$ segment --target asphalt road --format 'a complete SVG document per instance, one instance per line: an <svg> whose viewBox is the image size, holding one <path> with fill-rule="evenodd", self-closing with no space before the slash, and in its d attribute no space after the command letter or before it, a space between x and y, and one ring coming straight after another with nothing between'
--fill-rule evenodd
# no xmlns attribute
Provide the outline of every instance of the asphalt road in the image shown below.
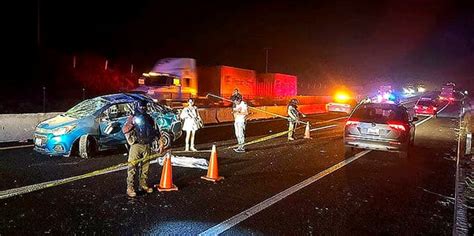
<svg viewBox="0 0 474 236"><path fill-rule="evenodd" d="M457 119L458 103L447 106L438 119L430 119L418 126L416 130L415 146L407 159L401 159L394 153L371 151L336 170L279 200L280 192L293 189L303 181L341 162L351 160L344 153L342 139L343 119L328 122L313 126L318 127L330 125L337 126L311 132L312 140L302 139L288 143L285 136L249 146L244 154L235 153L226 147L235 143L232 134L232 125L206 128L198 132L198 149L207 150L214 144L218 145L219 172L226 179L217 183L205 182L199 178L206 174L205 170L175 167L173 171L174 182L179 188L178 192L153 193L148 195L140 194L135 200L126 196L126 170L90 178L6 199L0 201L0 235L25 234L127 234L150 233L177 234L198 234L218 225L216 229L228 235L243 234L451 234L453 218L453 206L449 199L454 193L454 183ZM0 191L81 174L127 161L122 150L104 153L95 158L85 160L78 158L53 158L37 154L29 148L0 150ZM248 124L248 141L285 130L287 126L284 121L277 120ZM149 183L159 183L162 168L155 163L150 169ZM343 117L339 114L323 114L310 117L312 123ZM210 152L199 152L179 155L208 158ZM231 218L235 226L227 228L228 222L220 224ZM259 203L258 211L247 211ZM177 144L173 150L183 149Z"/></svg>

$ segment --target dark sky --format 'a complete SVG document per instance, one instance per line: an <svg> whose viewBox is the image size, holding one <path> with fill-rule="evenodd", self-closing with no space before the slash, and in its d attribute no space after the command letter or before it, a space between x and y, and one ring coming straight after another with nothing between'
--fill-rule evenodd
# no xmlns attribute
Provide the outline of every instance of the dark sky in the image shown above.
<svg viewBox="0 0 474 236"><path fill-rule="evenodd" d="M333 79L350 79L367 82L377 79L387 79L405 81L415 79L438 81L454 80L465 81L473 77L474 51L474 1L436 1L420 0L368 1L255 1L246 3L242 1L195 1L188 3L184 1L91 1L87 0L47 1L42 0L40 5L41 47L61 53L70 54L90 52L115 60L131 62L140 70L148 70L157 59L165 57L196 57L198 65L214 65L223 64L263 71L265 58L264 47L270 47L270 71L297 74L302 81L325 81ZM32 21L36 25L36 17L31 17Z"/></svg>

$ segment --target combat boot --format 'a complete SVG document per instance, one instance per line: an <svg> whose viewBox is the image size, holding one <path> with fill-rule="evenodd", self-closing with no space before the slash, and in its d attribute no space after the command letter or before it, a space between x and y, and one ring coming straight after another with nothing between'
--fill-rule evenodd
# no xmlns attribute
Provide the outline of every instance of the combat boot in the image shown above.
<svg viewBox="0 0 474 236"><path fill-rule="evenodd" d="M136 193L134 189L132 188L127 188L127 194L128 196L133 198L136 197L137 194Z"/></svg>
<svg viewBox="0 0 474 236"><path fill-rule="evenodd" d="M141 186L141 188L144 192L148 193L152 193L153 192L153 188L151 188L147 186Z"/></svg>

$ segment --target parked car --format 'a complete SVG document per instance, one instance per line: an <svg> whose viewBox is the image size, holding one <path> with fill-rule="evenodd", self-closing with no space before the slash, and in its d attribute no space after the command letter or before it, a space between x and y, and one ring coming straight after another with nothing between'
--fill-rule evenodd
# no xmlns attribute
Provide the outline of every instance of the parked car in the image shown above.
<svg viewBox="0 0 474 236"><path fill-rule="evenodd" d="M178 139L181 135L182 131L181 129L182 125L177 112L168 107L154 103L151 98L142 94L121 93L115 94L107 95L85 100L70 109L65 113L44 121L37 125L34 134L34 150L40 153L53 156L69 156L76 153L83 158L87 158L99 151L115 148L126 144L126 140L121 128L132 111L136 102L140 101L144 101L148 102L148 110L160 129L165 146L170 146L172 142Z"/></svg>

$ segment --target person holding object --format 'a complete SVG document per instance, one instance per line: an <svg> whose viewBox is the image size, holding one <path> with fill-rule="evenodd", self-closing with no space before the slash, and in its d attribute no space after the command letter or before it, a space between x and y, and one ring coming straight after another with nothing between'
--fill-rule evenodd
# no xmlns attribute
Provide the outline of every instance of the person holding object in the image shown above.
<svg viewBox="0 0 474 236"><path fill-rule="evenodd" d="M234 116L234 125L235 133L238 143L238 148L234 149L235 152L241 153L245 152L244 146L245 140L245 133L246 117L248 114L248 108L247 104L243 101L241 97L237 97L234 102L235 106L232 111Z"/></svg>
<svg viewBox="0 0 474 236"><path fill-rule="evenodd" d="M296 139L295 136L295 131L300 118L301 117L306 117L306 115L305 115L299 111L297 107L298 103L298 100L296 99L291 99L288 105L287 110L289 118L289 122L288 139L290 141L292 141Z"/></svg>
<svg viewBox="0 0 474 236"><path fill-rule="evenodd" d="M150 161L147 157L151 154L151 145L156 142L160 137L159 129L151 116L147 112L147 101L140 101L135 104L134 113L128 117L126 122L123 127L122 130L130 147L129 151L127 177L127 195L130 197L136 197L136 193L134 187L134 181L138 165L140 165L139 187L147 193L152 193L153 189L147 186L147 180ZM143 158L146 159L137 164L136 161ZM162 147L160 145L160 152Z"/></svg>
<svg viewBox="0 0 474 236"><path fill-rule="evenodd" d="M184 120L183 128L182 129L186 132L185 145L185 151L197 151L197 150L194 143L195 139L195 134L197 130L203 127L203 123L202 119L199 114L198 110L196 106L194 106L194 100L191 98L189 98L187 107L184 108L181 113L180 116L181 119Z"/></svg>

